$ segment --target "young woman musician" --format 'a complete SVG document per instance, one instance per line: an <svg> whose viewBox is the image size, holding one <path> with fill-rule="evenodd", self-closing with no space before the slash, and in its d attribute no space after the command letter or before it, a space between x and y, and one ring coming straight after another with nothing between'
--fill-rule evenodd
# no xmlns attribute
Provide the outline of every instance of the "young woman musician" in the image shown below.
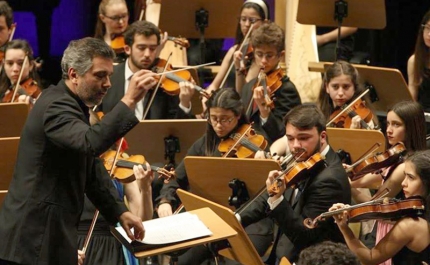
<svg viewBox="0 0 430 265"><path fill-rule="evenodd" d="M417 196L421 197L425 202L425 212L424 216L414 217L406 217L402 218L396 222L390 232L384 236L380 242L373 248L369 249L356 238L351 230L348 226L348 215L347 211L333 217L335 220L345 239L348 246L357 256L363 264L377 264L392 258L392 264L395 265L421 264L430 263L430 213L429 209L430 205L430 150L417 152L404 162L403 180L401 184L406 199ZM341 209L346 205L337 203L330 208L330 211Z"/></svg>
<svg viewBox="0 0 430 265"><path fill-rule="evenodd" d="M325 73L318 100L318 104L321 110L329 121L334 118L333 114L338 110L346 106L352 102L366 90L360 82L359 72L349 63L345 61L337 61L330 66ZM375 128L378 123L377 116L373 114L371 107L371 103L367 93L366 95L361 98L366 104L357 106L361 109L355 111L355 112L367 114L372 116L367 123L367 126L371 129ZM364 127L359 121L365 119L356 114L351 120L351 124L349 128L358 129ZM344 126L340 124L334 127Z"/></svg>
<svg viewBox="0 0 430 265"><path fill-rule="evenodd" d="M424 113L421 107L418 103L410 101L396 103L387 115L387 125L386 134L389 145L392 146L400 142L404 144L407 154L426 149L426 145L425 138L426 134ZM362 195L353 188L366 188L383 185L382 187L390 189L386 197L393 197L397 196L401 198L403 197L401 184L404 178L405 165L401 158L398 162L382 170L381 173L370 173L356 180L351 182L352 193L358 202L368 201L372 199ZM381 221L377 223L376 244L389 232L392 227L390 223Z"/></svg>
<svg viewBox="0 0 430 265"><path fill-rule="evenodd" d="M127 29L129 20L129 14L125 0L102 0L99 6L98 15L95 32L95 38L103 39L104 41L114 49L117 54L117 62L121 62L125 60L126 56L124 52L123 47L125 46L124 42L123 33Z"/></svg>
<svg viewBox="0 0 430 265"><path fill-rule="evenodd" d="M250 29L251 25L253 25L253 30L256 29L269 19L269 11L267 3L262 0L246 0L242 6L238 20L236 34L235 45L228 50L223 60L219 71L211 84L207 87L207 91L210 92L220 88L224 78L227 74L228 76L222 87L235 87L235 74L234 67L228 72L233 59L233 55L236 50L238 50L245 37ZM246 76L246 80L249 81L257 76L259 69L252 61L248 61L246 67L250 68ZM245 41L249 42L249 39Z"/></svg>
<svg viewBox="0 0 430 265"><path fill-rule="evenodd" d="M222 155L218 148L223 144L222 140L227 140L231 134L235 133L243 126L248 126L245 116L243 115L244 107L239 95L234 89L226 88L215 91L207 102L208 114L208 123L206 133L191 146L187 153L190 156L198 156L221 157ZM184 162L181 162L176 169L176 178L163 186L159 196L155 202L158 207L157 211L160 218L161 217L172 215L172 208L177 208L179 204L179 200L175 197L176 189L180 188L185 189L189 189L187 174L185 170ZM250 230L256 229L250 233L250 237L260 255L263 255L271 243L273 238L272 225L272 220L265 219ZM207 249L198 247L191 250L179 257L179 264L199 264L211 255Z"/></svg>
<svg viewBox="0 0 430 265"><path fill-rule="evenodd" d="M3 61L3 69L0 74L0 96L1 102L11 102L15 87L21 73L20 85L18 87L14 101L29 102L34 102L40 94L42 90L40 86L41 82L36 70L32 49L27 41L18 39L10 42L6 45L5 52L5 57ZM22 69L22 67L26 57L28 58L26 63Z"/></svg>

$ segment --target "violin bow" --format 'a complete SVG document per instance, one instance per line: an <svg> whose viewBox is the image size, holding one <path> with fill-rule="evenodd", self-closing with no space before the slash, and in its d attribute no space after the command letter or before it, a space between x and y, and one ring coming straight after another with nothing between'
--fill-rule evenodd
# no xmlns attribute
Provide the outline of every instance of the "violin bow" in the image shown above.
<svg viewBox="0 0 430 265"><path fill-rule="evenodd" d="M21 68L20 73L15 86L12 97L11 102L14 102L18 89L19 86L22 78L23 72L25 67L28 62L28 54L26 54L22 65Z"/></svg>
<svg viewBox="0 0 430 265"><path fill-rule="evenodd" d="M359 164L363 161L365 160L374 152L381 146L381 143L376 143L363 154L361 158L357 160L354 164L350 165L346 170L347 173L352 170L355 166Z"/></svg>
<svg viewBox="0 0 430 265"><path fill-rule="evenodd" d="M384 197L387 196L389 192L387 192L381 195L378 199L374 199L370 201L354 205L331 211L320 214L319 216L312 220L312 218L308 218L304 219L303 223L307 228L312 229L316 227L318 222L325 219L326 218L331 217L335 215L343 213L345 211L350 211L360 207L367 206L375 205L383 202L388 198Z"/></svg>
<svg viewBox="0 0 430 265"><path fill-rule="evenodd" d="M241 44L240 45L238 50L242 50L243 47L245 43L249 38L251 32L252 32L254 25L255 24L251 24L251 25ZM220 88L222 88L224 85L228 77L229 73L233 67L234 65L234 57L226 73L225 74L223 79L219 87ZM244 53L243 56L245 56Z"/></svg>
<svg viewBox="0 0 430 265"><path fill-rule="evenodd" d="M145 110L144 109L144 113L142 117L142 120L145 120L146 117L152 104L156 94L157 93L162 81L162 77L161 79L160 77L155 88L154 89L149 101L148 102L148 103ZM166 63L162 72L164 73L166 70L169 64L170 60L172 56L172 52L171 51L166 61Z"/></svg>
<svg viewBox="0 0 430 265"><path fill-rule="evenodd" d="M82 250L83 253L85 254L89 244L91 237L97 221L99 215L99 211L100 210L96 209L94 215L88 232L85 238ZM113 177L113 174L116 163L124 140L124 137L121 138L121 139L114 158L112 166L110 170L110 176Z"/></svg>
<svg viewBox="0 0 430 265"><path fill-rule="evenodd" d="M327 127L332 123L339 117L344 113L348 111L351 106L352 106L365 95L369 92L369 89L367 89L361 94L346 107L341 111L340 111L338 115L337 115L331 120L326 124L326 128Z"/></svg>
<svg viewBox="0 0 430 265"><path fill-rule="evenodd" d="M200 68L206 66L215 64L217 62L209 62L211 63L206 63L198 65L192 66L183 67L178 69L173 70L155 74L154 76L161 76L170 73L180 72L181 71L191 69L195 69Z"/></svg>

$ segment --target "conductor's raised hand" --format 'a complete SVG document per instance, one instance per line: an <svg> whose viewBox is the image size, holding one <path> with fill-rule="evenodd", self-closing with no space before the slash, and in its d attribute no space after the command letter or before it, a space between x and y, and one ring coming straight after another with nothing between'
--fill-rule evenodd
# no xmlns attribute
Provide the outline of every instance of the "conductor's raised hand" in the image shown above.
<svg viewBox="0 0 430 265"><path fill-rule="evenodd" d="M136 103L143 99L147 92L156 85L157 79L155 78L156 74L151 71L147 70L140 70L133 74L131 79L127 90L122 100L125 104L134 109Z"/></svg>
<svg viewBox="0 0 430 265"><path fill-rule="evenodd" d="M132 240L142 240L144 237L145 231L142 223L142 219L127 211L120 215L119 220L121 225L124 229L127 234L128 237ZM130 232L133 227L134 229L134 233Z"/></svg>

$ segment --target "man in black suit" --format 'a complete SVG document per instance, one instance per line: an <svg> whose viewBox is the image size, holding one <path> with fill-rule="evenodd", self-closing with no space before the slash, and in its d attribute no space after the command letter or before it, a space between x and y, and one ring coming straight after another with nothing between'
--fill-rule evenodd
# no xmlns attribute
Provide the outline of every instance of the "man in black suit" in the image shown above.
<svg viewBox="0 0 430 265"><path fill-rule="evenodd" d="M274 218L279 227L280 234L272 252L271 256L276 256L278 260L284 256L292 261L296 261L301 250L307 247L326 240L338 242L343 242L342 236L332 219L322 222L314 229L307 228L302 221L306 218L314 218L324 212L328 211L332 204L341 201L349 205L351 196L349 183L346 173L338 156L328 144L324 116L316 106L310 105L301 105L292 109L285 117L286 127L286 133L289 149L298 162L303 161L318 153L325 157L326 168L315 165L308 172L306 178L297 184L297 188L285 188L284 182L280 185L279 192L270 198L267 193L254 203L252 207L240 214L241 223L246 226L268 216ZM268 189L282 172L279 171L271 171L266 182Z"/></svg>
<svg viewBox="0 0 430 265"><path fill-rule="evenodd" d="M129 80L134 73L142 69L154 70L159 60L158 56L163 44L166 40L165 35L161 41L160 31L153 23L146 21L137 21L129 26L124 35L125 45L125 53L129 56L126 61L114 67L114 73L112 77L112 88L108 92L99 108L99 110L105 113L111 111L116 104L122 97L128 88ZM137 103L135 114L139 120L146 119L172 119L177 118L178 109L181 108L187 113L192 109L180 105L178 95L170 95L163 91L160 87L155 94L152 104L151 101L154 91L151 89L141 102ZM150 107L145 118L144 112ZM161 67L160 71L164 69Z"/></svg>
<svg viewBox="0 0 430 265"><path fill-rule="evenodd" d="M140 218L130 213L119 199L116 191L102 163L98 157L139 122L134 115L135 105L156 82L151 72L142 70L136 73L130 81L130 86L127 92L110 113L105 115L102 121L92 126L89 122L89 110L100 102L111 85L109 77L113 70L114 52L104 41L92 38L85 38L70 43L62 59L63 80L43 92L29 115L21 135L14 175L0 213L0 264L59 264L74 265L78 264L77 246L77 227L83 207L85 193L106 219L113 224L119 221L131 238L143 238L144 230ZM134 227L134 236L129 230Z"/></svg>

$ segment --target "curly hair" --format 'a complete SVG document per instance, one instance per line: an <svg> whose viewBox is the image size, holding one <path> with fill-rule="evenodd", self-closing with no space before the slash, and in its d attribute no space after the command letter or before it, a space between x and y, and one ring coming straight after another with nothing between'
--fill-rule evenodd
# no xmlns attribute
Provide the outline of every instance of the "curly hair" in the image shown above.
<svg viewBox="0 0 430 265"><path fill-rule="evenodd" d="M305 249L301 252L298 260L297 265L360 265L358 258L349 250L345 244L328 241L324 241L324 242L314 245Z"/></svg>

